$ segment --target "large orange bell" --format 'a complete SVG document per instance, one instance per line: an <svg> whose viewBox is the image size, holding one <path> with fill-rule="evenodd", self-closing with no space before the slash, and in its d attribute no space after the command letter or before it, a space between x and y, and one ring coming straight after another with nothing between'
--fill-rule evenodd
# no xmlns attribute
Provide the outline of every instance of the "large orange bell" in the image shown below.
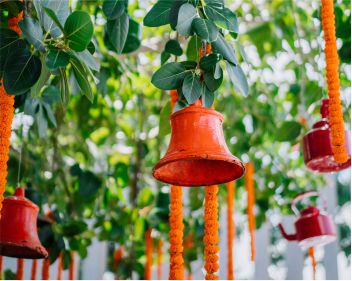
<svg viewBox="0 0 352 281"><path fill-rule="evenodd" d="M172 114L171 119L171 140L167 151L165 155L153 168L153 176L158 180L167 183L180 186L205 186L218 184L232 181L240 177L244 174L244 165L239 159L232 155L227 146L224 138L222 126L223 118L221 114L215 110L203 107L199 105L193 105L185 108Z"/></svg>
<svg viewBox="0 0 352 281"><path fill-rule="evenodd" d="M41 244L38 237L37 226L37 217L39 209L33 202L24 197L25 193L24 189L21 188L17 188L14 196L11 196L4 199L3 203L3 207L1 211L0 228L0 255L4 256L20 258L33 259L46 258L48 254L44 247Z"/></svg>

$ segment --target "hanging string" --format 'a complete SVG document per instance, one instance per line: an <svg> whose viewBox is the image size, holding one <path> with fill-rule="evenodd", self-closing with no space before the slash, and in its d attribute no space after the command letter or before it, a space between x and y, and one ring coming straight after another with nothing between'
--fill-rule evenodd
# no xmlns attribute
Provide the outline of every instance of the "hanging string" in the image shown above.
<svg viewBox="0 0 352 281"><path fill-rule="evenodd" d="M322 9L321 13L322 21L322 25L324 33L325 44L326 70L326 75L328 87L329 101L329 119L331 143L335 161L339 163L345 163L349 158L345 146L345 132L342 107L341 105L340 96L339 65L339 59L337 51L335 29L335 25L334 4L333 0L322 0Z"/></svg>
<svg viewBox="0 0 352 281"><path fill-rule="evenodd" d="M234 203L234 193L235 183L233 180L232 182L226 183L227 191L227 242L228 264L227 279L230 280L234 280L233 263L233 249L234 229L233 215Z"/></svg>
<svg viewBox="0 0 352 281"><path fill-rule="evenodd" d="M61 251L58 258L58 267L57 280L61 280L62 279L63 263L63 255Z"/></svg>
<svg viewBox="0 0 352 281"><path fill-rule="evenodd" d="M205 187L205 195L204 218L204 235L203 242L204 240L204 245L205 267L206 273L205 280L218 280L219 278L216 274L219 268L218 259L219 246L218 245L219 241L219 237L218 230L219 232L218 213L218 200L217 196L218 190L218 186L214 185Z"/></svg>
<svg viewBox="0 0 352 281"><path fill-rule="evenodd" d="M162 252L163 242L160 238L158 241L157 250L157 279L160 280L162 279Z"/></svg>
<svg viewBox="0 0 352 281"><path fill-rule="evenodd" d="M152 233L152 229L148 229L145 234L145 249L146 261L144 271L144 279L147 280L151 280L152 278L152 264L153 246Z"/></svg>
<svg viewBox="0 0 352 281"><path fill-rule="evenodd" d="M245 164L246 168L245 179L245 184L247 192L247 215L248 219L249 231L251 239L251 261L254 261L255 257L255 242L254 244L255 238L254 236L255 232L255 217L253 211L255 201L254 194L254 181L253 177L254 173L254 167L253 163L250 162Z"/></svg>
<svg viewBox="0 0 352 281"><path fill-rule="evenodd" d="M49 258L45 258L43 261L42 266L42 280L49 280L50 278L50 260Z"/></svg>
<svg viewBox="0 0 352 281"><path fill-rule="evenodd" d="M183 229L184 231L183 216L182 187L172 185L170 195L170 215L169 219L170 227L169 237L170 241L170 265L169 280L184 280L184 270L183 247Z"/></svg>
<svg viewBox="0 0 352 281"><path fill-rule="evenodd" d="M31 276L31 280L36 280L37 268L37 264L38 260L37 259L33 259L32 261Z"/></svg>
<svg viewBox="0 0 352 281"><path fill-rule="evenodd" d="M313 280L316 280L316 270L317 262L316 264L315 254L314 247L309 247L308 250L308 254L311 260L313 272Z"/></svg>
<svg viewBox="0 0 352 281"><path fill-rule="evenodd" d="M0 219L1 215L2 203L4 199L3 194L4 194L7 180L7 164L9 157L9 153L11 132L11 128L14 115L14 95L8 95L5 90L3 84L2 80L0 80ZM22 10L17 17L10 18L8 21L8 28L16 32L21 37L21 31L18 26L18 22L22 19L23 15Z"/></svg>
<svg viewBox="0 0 352 281"><path fill-rule="evenodd" d="M74 279L75 267L75 254L73 251L71 254L71 260L69 266L69 280L74 280L75 278Z"/></svg>
<svg viewBox="0 0 352 281"><path fill-rule="evenodd" d="M24 259L20 258L18 259L17 260L17 264L16 279L19 280L23 280L24 278Z"/></svg>

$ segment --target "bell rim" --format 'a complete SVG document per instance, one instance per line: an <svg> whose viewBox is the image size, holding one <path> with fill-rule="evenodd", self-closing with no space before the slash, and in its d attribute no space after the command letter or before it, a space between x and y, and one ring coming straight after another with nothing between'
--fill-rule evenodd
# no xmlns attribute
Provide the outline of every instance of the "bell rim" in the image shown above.
<svg viewBox="0 0 352 281"><path fill-rule="evenodd" d="M178 156L176 160L174 157L175 153L163 158L156 163L152 170L153 177L158 180L165 183L173 185L189 187L197 187L213 185L221 184L229 182L236 180L240 178L244 175L245 171L245 167L243 163L237 157L232 155L230 158L228 155L222 154L215 154L211 153L207 154L205 153L194 155L194 153L187 152L182 154L182 152L178 152L177 154ZM180 184L180 182L175 182L162 179L163 178L156 175L157 170L168 164L181 160L198 160L223 161L237 166L242 168L242 173L238 177L234 178L232 176L220 181L218 180L209 181L202 185L196 184L192 184L185 181Z"/></svg>
<svg viewBox="0 0 352 281"><path fill-rule="evenodd" d="M335 161L334 162L333 155L325 155L323 156L317 157L306 160L305 163L308 169L315 172L324 173L332 173L341 171L346 169L350 167L351 165L351 157L344 163L339 163ZM319 168L315 168L318 167L312 163L317 161L318 160L323 160L322 162L326 163L324 164L326 165L319 165ZM327 163L332 163L328 166ZM329 160L330 158L333 160Z"/></svg>
<svg viewBox="0 0 352 281"><path fill-rule="evenodd" d="M219 112L214 109L201 106L188 106L183 109L177 111L171 114L170 121L180 115L186 114L197 113L202 113L207 114L214 115L217 117L223 122L223 115Z"/></svg>
<svg viewBox="0 0 352 281"><path fill-rule="evenodd" d="M48 257L48 253L47 251L42 245L38 246L31 246L26 243L20 244L12 242L0 242L0 255L14 258L35 259L44 259ZM6 252L4 254L4 248L5 250L11 247L19 249L21 249L19 248L26 249L26 251L31 254L21 255L14 255L16 254L11 255Z"/></svg>

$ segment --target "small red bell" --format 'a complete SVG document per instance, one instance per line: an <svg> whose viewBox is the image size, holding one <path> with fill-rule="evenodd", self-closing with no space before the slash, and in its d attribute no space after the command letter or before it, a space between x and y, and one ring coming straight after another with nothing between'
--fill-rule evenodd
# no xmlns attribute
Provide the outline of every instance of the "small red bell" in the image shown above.
<svg viewBox="0 0 352 281"><path fill-rule="evenodd" d="M279 228L284 238L290 241L298 241L301 247L306 248L320 246L330 243L336 239L336 234L334 224L331 217L324 211L320 211L317 207L311 206L308 207L299 212L296 207L296 203L304 198L314 196L318 196L320 193L313 191L304 192L296 196L292 202L291 206L296 215L300 216L295 222L296 234L287 234L284 229L281 223L279 224Z"/></svg>
<svg viewBox="0 0 352 281"><path fill-rule="evenodd" d="M21 188L17 188L14 196L11 196L4 199L3 203L3 207L1 211L0 230L0 255L4 256L20 258L33 259L46 258L48 254L44 247L41 244L38 237L37 226L37 216L39 209L33 202L25 198L25 191Z"/></svg>
<svg viewBox="0 0 352 281"><path fill-rule="evenodd" d="M350 167L351 163L351 158L345 163L338 163L334 160L331 142L330 137L330 130L328 120L328 113L329 99L323 99L322 102L321 111L322 119L313 125L313 129L304 136L303 141L303 149L304 159L306 166L310 169L321 173L336 172ZM346 130L345 135L345 146L349 155L351 155L350 150L350 132Z"/></svg>
<svg viewBox="0 0 352 281"><path fill-rule="evenodd" d="M185 108L172 114L171 119L171 140L167 151L165 155L153 168L153 176L158 180L167 183L180 186L209 186L232 181L242 176L244 172L244 165L239 159L232 155L227 146L224 138L222 126L223 118L221 114L215 110L203 107L200 105L193 105Z"/></svg>

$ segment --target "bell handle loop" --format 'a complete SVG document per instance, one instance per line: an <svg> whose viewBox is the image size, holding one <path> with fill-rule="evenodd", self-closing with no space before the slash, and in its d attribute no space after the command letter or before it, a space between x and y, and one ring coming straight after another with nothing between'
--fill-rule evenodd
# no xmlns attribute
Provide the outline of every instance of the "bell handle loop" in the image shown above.
<svg viewBox="0 0 352 281"><path fill-rule="evenodd" d="M289 241L293 241L297 240L297 235L295 234L287 234L282 224L280 223L279 222L278 227L282 235L285 239Z"/></svg>
<svg viewBox="0 0 352 281"><path fill-rule="evenodd" d="M319 197L320 195L321 194L317 191L307 191L300 193L294 197L294 198L291 203L291 208L295 215L298 216L299 216L300 213L297 207L296 206L297 203L305 198L314 197L314 196Z"/></svg>

